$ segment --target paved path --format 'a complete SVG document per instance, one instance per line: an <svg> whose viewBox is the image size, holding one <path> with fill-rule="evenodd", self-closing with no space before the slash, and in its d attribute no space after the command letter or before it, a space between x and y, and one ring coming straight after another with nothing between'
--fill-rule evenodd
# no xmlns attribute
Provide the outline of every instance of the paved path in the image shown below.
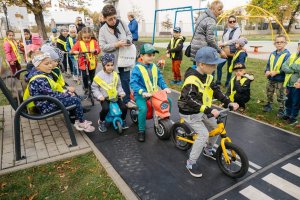
<svg viewBox="0 0 300 200"><path fill-rule="evenodd" d="M250 58L260 59L264 60L268 60L270 53L275 50L275 48L272 41L249 41L249 42L246 46L249 55L247 56ZM288 43L286 48L291 52L295 52L297 49L298 42L291 42L289 43ZM264 46L261 48L259 48L259 53L257 54L253 53L253 48L249 47L252 46ZM163 48L167 48L168 43L155 43L155 46L158 47ZM187 43L186 41L184 44L184 49L189 45L188 41Z"/></svg>

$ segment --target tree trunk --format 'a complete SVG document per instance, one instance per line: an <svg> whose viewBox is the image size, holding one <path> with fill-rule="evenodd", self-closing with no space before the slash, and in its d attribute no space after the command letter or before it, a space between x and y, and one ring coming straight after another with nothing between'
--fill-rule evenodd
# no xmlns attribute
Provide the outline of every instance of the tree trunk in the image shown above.
<svg viewBox="0 0 300 200"><path fill-rule="evenodd" d="M290 33L292 26L292 25L295 21L295 17L298 11L299 13L300 9L300 3L297 4L299 5L297 5L295 10L291 13L291 18L288 25L287 29L287 33Z"/></svg>
<svg viewBox="0 0 300 200"><path fill-rule="evenodd" d="M44 20L44 19L43 15L42 10L36 13L34 13L35 19L37 25L38 31L39 29L39 33L45 41L46 40L48 39L48 38L45 25Z"/></svg>

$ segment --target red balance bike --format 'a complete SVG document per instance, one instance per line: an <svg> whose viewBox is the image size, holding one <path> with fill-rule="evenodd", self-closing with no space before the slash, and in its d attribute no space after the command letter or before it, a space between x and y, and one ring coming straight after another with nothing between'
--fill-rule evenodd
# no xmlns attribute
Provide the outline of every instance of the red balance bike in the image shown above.
<svg viewBox="0 0 300 200"><path fill-rule="evenodd" d="M159 91L155 92L154 92L151 97L147 99L146 103L147 107L147 111L146 120L151 119L153 118L154 122L154 131L158 138L164 140L165 140L169 139L171 135L170 130L173 124L173 122L170 118L170 105L167 96L166 92L162 90ZM133 108L131 109L130 110L130 116L133 122L137 124L138 122L138 108ZM134 101L134 97L132 93L131 93L130 97L132 101Z"/></svg>

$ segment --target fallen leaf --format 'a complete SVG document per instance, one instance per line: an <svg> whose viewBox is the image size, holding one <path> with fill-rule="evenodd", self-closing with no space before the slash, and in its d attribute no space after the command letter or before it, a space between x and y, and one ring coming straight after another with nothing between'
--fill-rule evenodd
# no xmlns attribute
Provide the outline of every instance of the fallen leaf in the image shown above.
<svg viewBox="0 0 300 200"><path fill-rule="evenodd" d="M65 161L64 164L68 164L72 161L69 160L67 161Z"/></svg>
<svg viewBox="0 0 300 200"><path fill-rule="evenodd" d="M1 183L1 189L5 189L3 188L8 184L4 182L5 183Z"/></svg>
<svg viewBox="0 0 300 200"><path fill-rule="evenodd" d="M36 193L30 197L29 196L29 200L33 200L36 195L37 197L38 193Z"/></svg>

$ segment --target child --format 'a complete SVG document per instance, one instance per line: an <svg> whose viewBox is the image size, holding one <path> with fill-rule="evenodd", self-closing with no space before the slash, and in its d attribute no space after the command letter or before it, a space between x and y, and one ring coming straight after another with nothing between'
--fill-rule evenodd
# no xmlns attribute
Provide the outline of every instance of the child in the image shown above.
<svg viewBox="0 0 300 200"><path fill-rule="evenodd" d="M75 24L74 27L70 25L69 32L70 35L69 36L67 39L66 47L68 52L70 52L70 51L76 42L77 32ZM78 82L78 57L70 54L69 57L71 59L71 63L69 63L73 69L72 68L73 74L73 80L77 82Z"/></svg>
<svg viewBox="0 0 300 200"><path fill-rule="evenodd" d="M40 34L32 34L32 43L26 46L27 52L33 51L34 52L38 50L40 50L40 48L43 42L42 38L38 35Z"/></svg>
<svg viewBox="0 0 300 200"><path fill-rule="evenodd" d="M145 139L146 114L147 113L146 98L150 98L154 91L158 90L157 86L166 91L166 93L171 93L171 91L166 84L157 66L153 63L155 55L155 53L160 53L150 44L143 44L140 49L141 62L139 63L133 68L130 80L130 86L134 93L134 97L138 108L138 127L139 131L137 136L137 140L144 143ZM157 80L156 84L152 80ZM147 81L147 85L145 84ZM170 103L170 98L169 101Z"/></svg>
<svg viewBox="0 0 300 200"><path fill-rule="evenodd" d="M219 110L211 108L213 97L223 102L225 107L232 106L235 111L238 107L238 104L229 102L230 101L221 91L218 85L213 82L213 76L211 75L219 63L225 62L225 59L221 59L215 49L211 47L204 47L197 51L195 58L197 68L195 69L192 67L187 70L185 74L185 78L178 104L180 116L183 119L191 126L198 135L192 147L186 167L192 176L201 178L202 174L196 163L203 149L204 149L204 155L214 159L213 147L217 139L217 137L209 138L209 135L208 129L213 129L217 127L216 118L219 114ZM206 116L211 113L214 117L210 119ZM204 147L205 144L209 140L209 142L205 148Z"/></svg>
<svg viewBox="0 0 300 200"><path fill-rule="evenodd" d="M29 29L24 29L23 32L24 30L24 34L26 45L28 45L32 44L32 36Z"/></svg>
<svg viewBox="0 0 300 200"><path fill-rule="evenodd" d="M18 48L17 43L14 38L14 32L10 30L9 29L6 33L6 38L4 38L4 49L7 62L9 63L12 74L15 74L17 70L20 70L21 68L21 57L18 51Z"/></svg>
<svg viewBox="0 0 300 200"><path fill-rule="evenodd" d="M185 37L181 36L181 28L179 27L175 27L173 30L173 37L170 42L167 48L167 50L166 52L168 57L171 57L172 61L172 70L174 78L170 83L173 84L181 85L182 84L181 77L180 68L183 52L182 54L183 44L185 40Z"/></svg>
<svg viewBox="0 0 300 200"><path fill-rule="evenodd" d="M285 79L283 87L286 87L287 95L287 99L285 103L285 113L282 118L282 119L287 120L288 123L292 125L296 124L299 111L300 101L300 89L294 87L298 85L297 81L300 77L300 42L299 40L298 47L298 52L296 53L291 54L291 55L283 65L282 67L282 71L285 72Z"/></svg>
<svg viewBox="0 0 300 200"><path fill-rule="evenodd" d="M226 95L230 97L231 102L235 102L239 104L239 109L242 113L246 108L245 104L250 100L250 82L254 80L254 76L252 75L247 74L245 70L246 68L244 64L238 63L233 67L233 71L236 75L231 79L228 90Z"/></svg>
<svg viewBox="0 0 300 200"><path fill-rule="evenodd" d="M53 78L49 75L52 70L52 66L50 57L48 53L38 52L34 54L32 61L34 65L36 70L32 70L28 77L29 77L30 81L24 94L24 100L28 99L30 96L45 95L57 98L66 107L76 104L75 113L76 118L80 121L76 121L74 125L77 130L88 132L94 132L95 128L91 124L91 123L85 120L83 114L83 109L79 98L72 96L74 91L69 89L67 92L63 92L52 79ZM34 104L39 109L42 114L46 114L47 113L52 112L58 109L56 105L47 101L35 101Z"/></svg>
<svg viewBox="0 0 300 200"><path fill-rule="evenodd" d="M70 52L71 53L78 54L81 52L90 52L89 54L85 54L86 58L84 59L83 55L78 58L79 62L79 67L81 71L82 75L85 93L87 93L89 85L88 84L88 77L86 71L86 65L85 60L87 63L90 82L92 83L95 75L95 70L97 66L97 56L100 52L100 49L97 41L94 35L92 30L88 27L84 27L79 33L78 35L78 39L76 43L72 48Z"/></svg>
<svg viewBox="0 0 300 200"><path fill-rule="evenodd" d="M276 51L272 52L270 56L266 67L265 74L265 75L268 79L267 88L266 86L267 96L267 104L263 106L263 111L265 112L269 112L272 110L273 96L276 89L277 99L277 100L279 104L279 109L277 115L278 117L282 117L284 114L284 105L285 97L283 84L284 82L285 74L282 70L282 66L285 61L287 60L290 55L290 52L284 47L288 44L287 43L286 37L282 35L277 35L279 36L276 36L274 44L276 48Z"/></svg>
<svg viewBox="0 0 300 200"><path fill-rule="evenodd" d="M235 41L235 46L237 50L233 57L231 64L229 68L229 73L233 73L232 72L233 68L237 63L243 64L245 65L247 58L247 54L244 48L244 47L248 42L246 38L242 38L242 37ZM225 87L229 87L228 86L229 83L225 84ZM230 75L231 78L231 74Z"/></svg>
<svg viewBox="0 0 300 200"><path fill-rule="evenodd" d="M56 46L62 51L66 53L67 53L67 48L66 43L68 35L68 30L64 28L62 28L60 32L60 36L58 37ZM71 71L71 75L73 73L73 67L71 67L70 66L72 66L72 62L68 55L66 54L64 55L63 64L63 69L65 73L67 73L67 71L69 76ZM70 69L70 73L69 71L68 73L68 63L69 65Z"/></svg>
<svg viewBox="0 0 300 200"><path fill-rule="evenodd" d="M57 33L57 29L56 28L52 28L51 31L52 34L51 35L49 38L50 43L52 46L56 46L57 42L57 40L59 36Z"/></svg>
<svg viewBox="0 0 300 200"><path fill-rule="evenodd" d="M118 75L114 70L114 65L115 59L114 54L108 53L101 57L102 62L103 70L100 71L95 77L91 87L94 95L99 101L100 99L102 109L100 113L100 118L98 122L100 128L100 132L106 132L107 130L105 123L105 118L109 111L109 105L111 99L117 99L117 102L122 112L122 116L121 117L123 121L123 130L128 128L126 121L127 108L121 99L126 95L121 85L120 79ZM117 97L120 96L120 98Z"/></svg>

